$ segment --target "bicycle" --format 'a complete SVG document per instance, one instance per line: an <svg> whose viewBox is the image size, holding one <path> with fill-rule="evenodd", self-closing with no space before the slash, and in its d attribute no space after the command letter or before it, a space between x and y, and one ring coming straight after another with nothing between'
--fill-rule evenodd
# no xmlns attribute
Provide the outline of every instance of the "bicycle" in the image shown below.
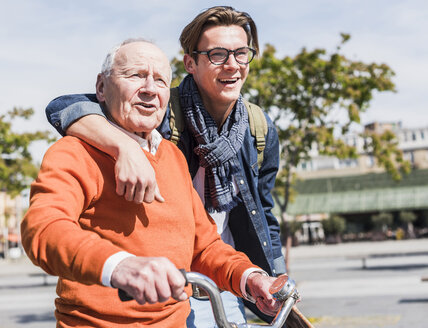
<svg viewBox="0 0 428 328"><path fill-rule="evenodd" d="M222 300L220 295L220 291L214 281L201 273L193 272L187 272L180 270L186 280L186 285L189 283L193 284L200 288L204 289L208 294L215 320L219 328L259 328L261 327L282 328L286 322L288 328L313 328L309 321L294 306L300 298L295 282L286 275L282 275L276 279L270 288L270 293L278 300L284 302L271 324L267 325L252 323L234 323L227 320ZM119 289L119 296L122 301L127 301L133 299L123 291Z"/></svg>
<svg viewBox="0 0 428 328"><path fill-rule="evenodd" d="M243 323L237 324L228 322L224 309L219 289L218 289L216 284L209 278L202 274L195 272L186 272L185 277L187 282L194 284L203 289L208 293L212 308L215 320L219 328L247 328L268 327L281 328L284 324L293 306L301 298L295 286L295 282L286 276L282 276L277 279L271 287L270 291L274 296L277 299L284 302L270 326L251 323Z"/></svg>

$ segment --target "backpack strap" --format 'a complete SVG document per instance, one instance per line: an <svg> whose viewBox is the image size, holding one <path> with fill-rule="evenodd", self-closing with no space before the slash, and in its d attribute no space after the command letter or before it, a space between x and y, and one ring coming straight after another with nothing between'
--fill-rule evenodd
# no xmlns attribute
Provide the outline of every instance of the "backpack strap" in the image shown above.
<svg viewBox="0 0 428 328"><path fill-rule="evenodd" d="M170 120L169 125L170 123L171 136L170 141L177 145L180 139L181 134L184 130L185 126L184 118L180 103L178 86L170 90L170 98L169 102L170 112Z"/></svg>
<svg viewBox="0 0 428 328"><path fill-rule="evenodd" d="M266 118L262 110L258 105L251 103L244 99L243 100L248 112L249 117L250 133L255 137L256 141L257 155L257 159L258 167L260 168L263 161L264 151L266 144L265 138L267 134L268 128Z"/></svg>

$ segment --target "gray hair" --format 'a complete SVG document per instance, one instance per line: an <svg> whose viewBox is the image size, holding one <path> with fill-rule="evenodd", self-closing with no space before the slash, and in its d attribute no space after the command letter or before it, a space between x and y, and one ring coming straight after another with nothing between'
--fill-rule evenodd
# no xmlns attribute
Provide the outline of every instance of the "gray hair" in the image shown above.
<svg viewBox="0 0 428 328"><path fill-rule="evenodd" d="M143 42L155 45L155 43L151 41L144 38L139 37L137 38L129 38L125 40L121 43L113 47L106 56L101 68L101 74L105 75L106 77L110 76L112 72L112 68L114 63L115 57L119 49L123 46L127 44L138 42ZM172 76L172 70L170 66L169 83L170 82L171 84Z"/></svg>
<svg viewBox="0 0 428 328"><path fill-rule="evenodd" d="M114 63L115 57L119 49L124 45L136 42L144 42L153 44L153 42L143 38L128 38L121 43L113 47L106 56L101 68L101 73L105 75L106 76L110 76L112 72L112 68Z"/></svg>

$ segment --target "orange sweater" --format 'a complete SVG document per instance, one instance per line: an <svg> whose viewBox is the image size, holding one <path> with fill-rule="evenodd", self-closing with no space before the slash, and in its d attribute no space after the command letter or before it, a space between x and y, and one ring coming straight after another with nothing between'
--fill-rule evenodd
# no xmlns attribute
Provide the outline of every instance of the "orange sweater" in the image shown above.
<svg viewBox="0 0 428 328"><path fill-rule="evenodd" d="M188 302L178 302L172 299L167 302L143 306L134 301L122 303L117 296L117 289L101 286L101 275L105 260L115 253L124 250L139 256L167 257L179 268L201 272L209 276L223 289L230 290L241 297L239 284L242 273L253 265L244 254L236 252L233 248L223 243L217 233L215 225L209 217L192 185L186 162L181 152L169 141L163 140L155 156L145 152L156 173L157 181L166 202L137 205L115 194L114 159L74 137L65 137L54 144L46 153L38 177L31 187L31 198L30 207L21 224L23 245L31 260L50 274L60 276L57 287L56 313L57 327L140 327L148 325L155 327L185 327L185 322L190 310Z"/></svg>

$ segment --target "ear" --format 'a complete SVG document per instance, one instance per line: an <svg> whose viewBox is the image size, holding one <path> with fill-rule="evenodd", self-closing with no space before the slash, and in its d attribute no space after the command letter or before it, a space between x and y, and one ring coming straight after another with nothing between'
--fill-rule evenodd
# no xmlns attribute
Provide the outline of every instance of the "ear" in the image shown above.
<svg viewBox="0 0 428 328"><path fill-rule="evenodd" d="M196 64L197 65L194 59L189 54L185 54L183 58L184 67L188 73L193 74L195 69Z"/></svg>
<svg viewBox="0 0 428 328"><path fill-rule="evenodd" d="M100 73L99 75L98 73L96 84L96 94L97 98L100 103L105 102L105 98L104 93L105 86L104 75Z"/></svg>

